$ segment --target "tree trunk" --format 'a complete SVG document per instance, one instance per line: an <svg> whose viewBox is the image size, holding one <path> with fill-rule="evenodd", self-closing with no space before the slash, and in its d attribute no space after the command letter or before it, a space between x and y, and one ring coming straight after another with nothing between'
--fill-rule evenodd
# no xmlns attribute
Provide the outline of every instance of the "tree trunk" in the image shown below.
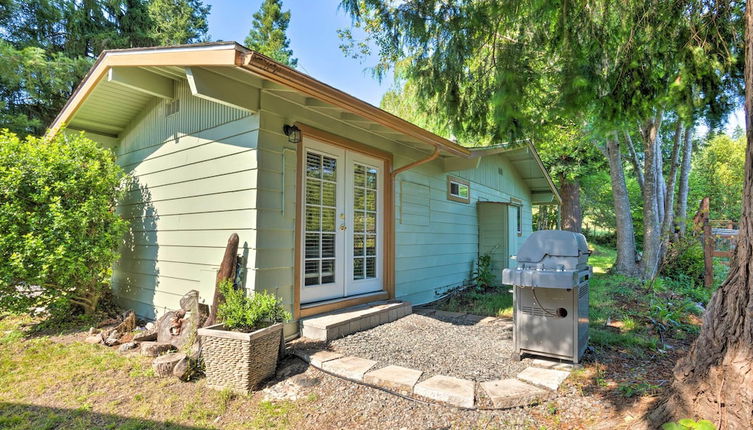
<svg viewBox="0 0 753 430"><path fill-rule="evenodd" d="M562 218L562 229L579 233L582 231L582 211L580 201L580 185L578 180L570 180L562 175L560 182L560 194L562 198L561 214Z"/></svg>
<svg viewBox="0 0 753 430"><path fill-rule="evenodd" d="M747 0L745 15L745 110L747 143L743 197L743 208L737 243L728 278L714 294L705 313L701 332L687 355L677 363L674 372L675 378L664 401L648 417L652 425L656 426L671 419L690 417L710 419L721 429L748 429L753 427L753 91L753 0Z"/></svg>
<svg viewBox="0 0 753 430"><path fill-rule="evenodd" d="M627 147L629 151L630 157L630 161L632 165L635 172L637 181L641 192L643 192L644 184L644 180L643 171L640 165L639 159L630 135L626 130L625 135Z"/></svg>
<svg viewBox="0 0 753 430"><path fill-rule="evenodd" d="M679 178L677 214L676 217L680 237L684 237L687 227L687 208L689 188L689 176L691 168L692 144L692 127L690 124L685 131L683 149L683 155Z"/></svg>
<svg viewBox="0 0 753 430"><path fill-rule="evenodd" d="M634 277L637 273L635 236L628 192L625 179L622 156L620 151L619 142L616 137L607 139L606 148L602 149L609 162L610 174L616 221L617 257L612 271Z"/></svg>
<svg viewBox="0 0 753 430"><path fill-rule="evenodd" d="M644 147L644 179L643 202L644 241L643 254L641 260L641 274L644 279L653 279L656 275L661 255L661 232L659 198L661 187L661 153L657 144L657 138L661 120L661 113L654 118L647 120L641 128Z"/></svg>
<svg viewBox="0 0 753 430"><path fill-rule="evenodd" d="M675 192L679 159L680 147L682 143L682 139L683 129L682 124L678 119L678 122L674 138L673 147L670 162L670 168L666 190L666 195L664 201L664 217L662 227L662 235L666 243L670 241L672 236L672 228L674 224L674 210Z"/></svg>
<svg viewBox="0 0 753 430"><path fill-rule="evenodd" d="M537 224L537 230L543 230L547 229L548 223L548 218L547 220L548 212L548 206L546 205L539 205L538 208L539 208Z"/></svg>

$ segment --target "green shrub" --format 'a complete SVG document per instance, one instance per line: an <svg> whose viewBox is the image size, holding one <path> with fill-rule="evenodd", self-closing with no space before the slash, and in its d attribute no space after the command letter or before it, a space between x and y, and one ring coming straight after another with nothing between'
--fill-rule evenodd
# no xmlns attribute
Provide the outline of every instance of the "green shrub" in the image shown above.
<svg viewBox="0 0 753 430"><path fill-rule="evenodd" d="M284 308L281 300L274 295L264 291L256 292L249 297L244 290L235 288L232 281L221 282L220 287L226 301L218 307L218 315L226 329L244 332L250 332L280 322L288 320L292 317Z"/></svg>
<svg viewBox="0 0 753 430"><path fill-rule="evenodd" d="M711 421L707 420L702 420L696 421L689 419L682 419L677 422L672 422L666 423L661 426L662 430L687 430L691 429L702 430L716 430L716 426Z"/></svg>
<svg viewBox="0 0 753 430"><path fill-rule="evenodd" d="M695 283L703 283L704 275L704 255L703 248L699 240L695 238L686 238L677 241L672 244L667 251L662 265L661 272L662 275L675 280L686 280Z"/></svg>
<svg viewBox="0 0 753 430"><path fill-rule="evenodd" d="M109 289L111 266L118 257L117 249L123 239L127 224L115 211L116 202L122 194L121 182L125 173L115 164L113 154L80 134L68 135L61 133L49 138L41 139L30 136L23 140L5 130L0 130L0 262L0 310L26 312L36 307L69 310L71 305L78 305L88 314L93 313L102 297Z"/></svg>
<svg viewBox="0 0 753 430"><path fill-rule="evenodd" d="M476 267L473 273L473 280L477 289L480 291L495 285L496 277L492 269L492 254L483 254L485 255L480 255L477 261Z"/></svg>

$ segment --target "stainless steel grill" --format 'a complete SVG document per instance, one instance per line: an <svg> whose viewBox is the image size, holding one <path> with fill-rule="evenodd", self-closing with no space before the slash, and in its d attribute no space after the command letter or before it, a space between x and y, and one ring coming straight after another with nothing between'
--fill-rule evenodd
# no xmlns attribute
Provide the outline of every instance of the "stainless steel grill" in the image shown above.
<svg viewBox="0 0 753 430"><path fill-rule="evenodd" d="M520 248L516 257L517 267L503 270L502 283L513 286L514 310L514 358L519 359L522 354L533 354L569 360L578 364L587 344L589 318L588 320L589 282L591 267L587 265L590 254L585 237L581 234L556 230L533 232Z"/></svg>

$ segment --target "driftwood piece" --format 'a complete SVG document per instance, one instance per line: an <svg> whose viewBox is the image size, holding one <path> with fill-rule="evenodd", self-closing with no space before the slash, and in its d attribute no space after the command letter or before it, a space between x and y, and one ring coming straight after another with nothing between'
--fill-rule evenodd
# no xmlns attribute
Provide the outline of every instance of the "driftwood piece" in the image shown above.
<svg viewBox="0 0 753 430"><path fill-rule="evenodd" d="M156 357L165 352L167 352L176 349L173 345L168 343L152 342L141 342L141 355L145 356Z"/></svg>
<svg viewBox="0 0 753 430"><path fill-rule="evenodd" d="M177 352L163 355L158 357L153 361L152 366L157 376L164 377L172 375L174 369L178 363L187 358L184 353Z"/></svg>
<svg viewBox="0 0 753 430"><path fill-rule="evenodd" d="M202 327L207 327L216 323L217 319L217 311L220 304L224 302L224 297L219 288L221 282L230 279L234 279L235 273L237 254L239 242L239 236L234 232L230 237L217 276L213 300L210 309L209 316L204 323Z"/></svg>
<svg viewBox="0 0 753 430"><path fill-rule="evenodd" d="M155 331L143 331L143 332L135 334L133 338L133 341L137 342L152 341L156 341L157 339L157 332Z"/></svg>

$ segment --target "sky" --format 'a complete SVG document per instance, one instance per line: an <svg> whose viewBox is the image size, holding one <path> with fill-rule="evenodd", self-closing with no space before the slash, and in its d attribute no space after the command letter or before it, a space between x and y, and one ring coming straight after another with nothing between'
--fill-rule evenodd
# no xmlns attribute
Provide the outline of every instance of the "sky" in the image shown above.
<svg viewBox="0 0 753 430"><path fill-rule="evenodd" d="M380 82L372 76L368 69L376 64L377 60L376 56L360 60L346 57L339 47L340 41L337 35L337 29L349 28L351 21L339 7L340 0L283 0L283 10L290 9L291 13L288 35L294 55L298 60L297 69L321 81L374 105L378 106L383 94L394 84L391 78L387 78ZM242 43L248 34L252 21L252 14L259 10L262 0L205 0L205 4L210 4L212 8L209 17L209 34L211 40L235 41ZM744 115L742 106L729 117L725 131L731 133L737 126L744 127ZM697 129L697 135L705 135L708 129L701 124Z"/></svg>
<svg viewBox="0 0 753 430"><path fill-rule="evenodd" d="M339 47L340 43L336 30L349 27L351 21L338 6L341 0L283 0L283 10L291 10L291 18L288 30L288 35L294 55L298 60L298 70L334 87L372 104L378 106L382 96L392 85L392 79L386 79L380 83L371 74L368 68L376 64L376 57L359 60L346 57ZM205 4L210 4L212 8L209 17L209 34L211 40L237 41L242 44L248 33L251 26L253 13L259 10L262 0L205 0Z"/></svg>

